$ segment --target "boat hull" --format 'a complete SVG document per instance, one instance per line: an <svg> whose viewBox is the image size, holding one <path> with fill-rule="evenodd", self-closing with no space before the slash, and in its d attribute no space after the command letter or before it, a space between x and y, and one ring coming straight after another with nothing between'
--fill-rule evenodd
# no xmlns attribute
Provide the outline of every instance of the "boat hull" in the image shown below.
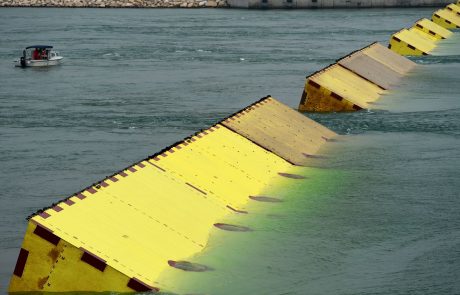
<svg viewBox="0 0 460 295"><path fill-rule="evenodd" d="M62 63L62 57L57 57L47 60L29 60L31 59L26 60L25 68L26 67L43 67L54 66L58 65ZM15 66L18 67L23 67L20 60L18 60L15 62Z"/></svg>

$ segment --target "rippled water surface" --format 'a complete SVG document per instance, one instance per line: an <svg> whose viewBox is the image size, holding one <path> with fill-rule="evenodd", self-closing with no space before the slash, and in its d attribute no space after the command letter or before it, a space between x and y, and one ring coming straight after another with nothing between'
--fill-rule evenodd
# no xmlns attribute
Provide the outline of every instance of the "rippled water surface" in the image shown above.
<svg viewBox="0 0 460 295"><path fill-rule="evenodd" d="M48 9L0 9L0 164L0 291L5 292L26 227L26 216L218 120L269 93L295 108L299 100L305 76L374 41L386 42L391 34L423 17L429 17L434 8L412 9L254 11L239 10ZM178 294L460 294L460 203L459 199L460 129L460 38L456 37L442 45L434 56L413 59L421 65L396 89L380 100L373 110L349 114L314 114L308 115L346 137L323 151L329 157L297 172L309 176L308 181L287 183L284 187L267 187L267 195L284 200L276 203L253 202L253 214L236 221L252 228L251 232L228 235L216 231L205 252L192 259L214 270L202 273L189 273L172 270L164 275L165 284L172 281ZM48 69L21 69L13 67L12 61L20 55L22 48L36 43L50 43L66 57L64 65Z"/></svg>

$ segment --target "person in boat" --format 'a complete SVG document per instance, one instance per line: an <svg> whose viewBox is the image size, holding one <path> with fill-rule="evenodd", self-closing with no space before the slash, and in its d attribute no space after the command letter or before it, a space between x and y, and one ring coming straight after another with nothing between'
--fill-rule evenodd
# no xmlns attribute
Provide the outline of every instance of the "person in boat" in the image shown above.
<svg viewBox="0 0 460 295"><path fill-rule="evenodd" d="M40 59L40 53L38 49L39 48L35 48L32 54L32 58L33 60L37 60Z"/></svg>
<svg viewBox="0 0 460 295"><path fill-rule="evenodd" d="M41 55L41 59L44 60L48 59L47 58L47 50L46 49L42 49Z"/></svg>

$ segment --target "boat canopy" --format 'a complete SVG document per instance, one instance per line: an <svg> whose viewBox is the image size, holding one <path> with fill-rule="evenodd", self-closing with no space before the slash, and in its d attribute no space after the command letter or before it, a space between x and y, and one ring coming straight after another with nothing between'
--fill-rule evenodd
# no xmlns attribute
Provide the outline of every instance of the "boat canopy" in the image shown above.
<svg viewBox="0 0 460 295"><path fill-rule="evenodd" d="M32 45L34 46L30 46L26 47L26 49L35 48L40 49L44 49L53 48L53 46L45 45Z"/></svg>

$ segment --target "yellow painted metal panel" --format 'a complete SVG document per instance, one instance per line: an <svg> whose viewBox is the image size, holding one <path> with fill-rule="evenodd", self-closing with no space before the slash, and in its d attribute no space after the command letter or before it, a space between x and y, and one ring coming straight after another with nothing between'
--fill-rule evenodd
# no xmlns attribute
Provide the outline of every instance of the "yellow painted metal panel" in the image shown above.
<svg viewBox="0 0 460 295"><path fill-rule="evenodd" d="M390 49L402 55L411 55L416 56L429 54L436 46L436 42L423 37L422 35L414 31L410 31L406 29L404 29L394 34L393 34L390 40Z"/></svg>
<svg viewBox="0 0 460 295"><path fill-rule="evenodd" d="M182 144L170 149L174 153L167 152L150 160L151 162L203 191L214 195L225 204L235 209L241 210L247 201L248 196L260 193L263 188L269 184L271 179L276 173L288 168L292 165L274 154L267 151L240 135L219 124L193 137Z"/></svg>
<svg viewBox="0 0 460 295"><path fill-rule="evenodd" d="M406 74L412 70L416 65L414 62L405 57L400 55L384 46L379 43L374 43L371 45L363 49L362 52L367 55L371 57L381 63L384 64L395 71L401 74Z"/></svg>
<svg viewBox="0 0 460 295"><path fill-rule="evenodd" d="M222 124L242 135L266 149L280 156L290 162L299 165L305 164L308 155L316 154L326 139L335 136L333 132L278 101L270 97L225 120Z"/></svg>
<svg viewBox="0 0 460 295"><path fill-rule="evenodd" d="M415 28L439 40L448 38L452 36L453 34L452 32L437 24L425 18L420 20L415 23L414 28Z"/></svg>
<svg viewBox="0 0 460 295"><path fill-rule="evenodd" d="M308 153L305 157L317 152L320 146L336 134L271 98L265 98L231 117L240 120L241 116L248 116L253 127L270 128L275 132L264 132L263 137L255 138L250 133L259 129L254 128L249 132L242 127L241 135L220 124L203 131L90 187L33 216L30 221L16 269L10 284L10 291L133 291L154 290L158 287L165 290L170 289L157 280L162 272L170 266L170 261L184 260L205 249L212 227L227 214L240 214L250 195L258 195L266 187L281 179L278 172L287 172L294 166L276 153L284 156L280 142L287 142L291 151ZM36 234L36 229L41 229L41 234ZM274 142L279 146L271 146Z"/></svg>
<svg viewBox="0 0 460 295"><path fill-rule="evenodd" d="M433 13L432 17L432 21L441 26L447 29L453 29L460 28L460 16L454 12L447 9L441 9Z"/></svg>
<svg viewBox="0 0 460 295"><path fill-rule="evenodd" d="M127 286L130 278L109 266L102 272L81 260L83 251L75 247L62 239L57 238L58 242L54 244L50 242L50 238L47 240L34 233L38 225L31 220L28 225L22 246L22 250L28 251L28 255L21 275L13 275L10 282L9 292L43 291L61 291L61 292L78 290L85 291L110 291L129 292L133 290Z"/></svg>
<svg viewBox="0 0 460 295"><path fill-rule="evenodd" d="M369 103L376 101L385 91L376 85L366 80L361 77L337 64L335 64L323 70L308 77L305 87L306 97L300 102L299 110L304 111L351 111L369 107Z"/></svg>
<svg viewBox="0 0 460 295"><path fill-rule="evenodd" d="M429 42L437 42L441 40L436 37L426 33L423 31L413 27L407 30L409 30L409 31L419 35L422 38L426 41Z"/></svg>

